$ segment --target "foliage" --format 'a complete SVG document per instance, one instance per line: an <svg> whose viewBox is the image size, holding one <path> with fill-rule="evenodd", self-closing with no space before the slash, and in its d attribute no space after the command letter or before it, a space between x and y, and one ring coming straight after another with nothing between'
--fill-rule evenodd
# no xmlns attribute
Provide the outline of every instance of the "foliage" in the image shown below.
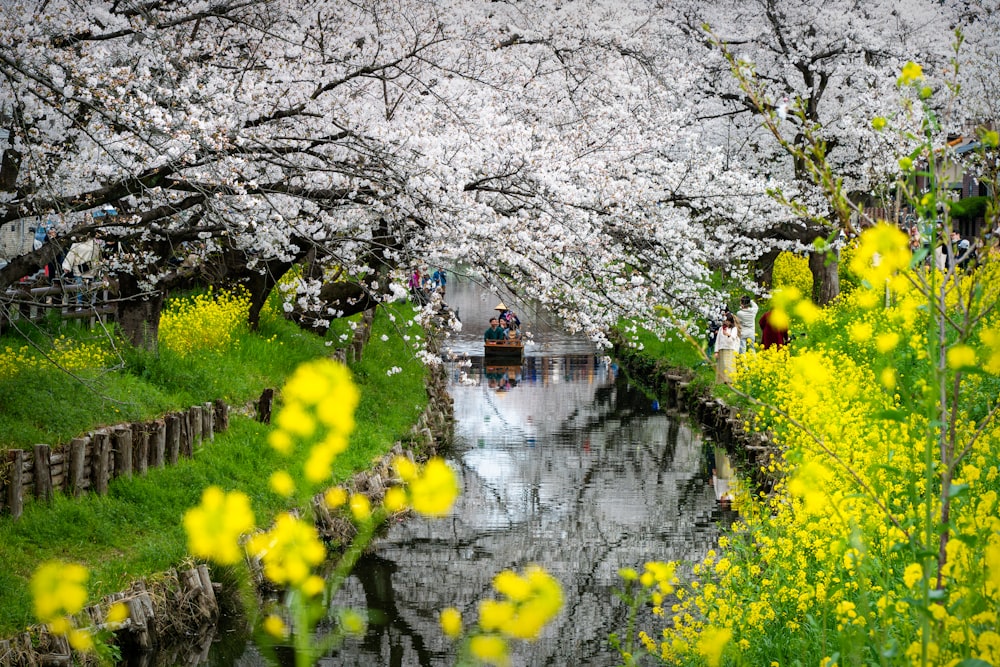
<svg viewBox="0 0 1000 667"><path fill-rule="evenodd" d="M159 329L159 341L161 346L182 358L196 352L221 351L236 341L234 337L241 328L245 330L250 306L249 295L243 290L228 291L215 294L211 289L206 293L173 299L161 313Z"/></svg>
<svg viewBox="0 0 1000 667"><path fill-rule="evenodd" d="M772 289L791 287L797 288L803 294L812 294L813 278L808 266L808 258L791 252L782 251L775 260L772 277Z"/></svg>
<svg viewBox="0 0 1000 667"><path fill-rule="evenodd" d="M226 291L179 297L180 306L166 305L169 314L164 347L158 354L133 348L116 338L114 328L107 332L72 329L59 334L37 329L24 346L24 339L11 335L0 347L7 350L0 358L0 447L27 447L40 442L60 445L96 426L151 418L167 411L222 398L237 405L256 398L263 387L276 385L301 361L329 353L329 346L316 335L306 334L289 321L275 317L263 317L259 331L251 333L245 324L245 316L237 306L243 299ZM188 346L183 332L190 331L192 342L200 338L213 346L225 339L229 343L216 349L204 348L197 354L177 354L172 345ZM209 334L202 318L220 328L220 335ZM59 410L39 411L39 405L59 405ZM398 345L385 354L405 354ZM340 326L330 334L340 334ZM346 321L342 330L350 331Z"/></svg>

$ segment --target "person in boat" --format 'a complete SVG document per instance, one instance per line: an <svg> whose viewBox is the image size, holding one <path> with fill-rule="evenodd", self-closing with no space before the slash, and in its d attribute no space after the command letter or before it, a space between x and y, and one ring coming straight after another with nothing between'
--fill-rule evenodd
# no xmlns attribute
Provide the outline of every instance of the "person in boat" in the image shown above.
<svg viewBox="0 0 1000 667"><path fill-rule="evenodd" d="M484 341L497 340L504 340L506 337L506 330L502 327L500 325L498 318L494 317L489 320L490 327L484 332Z"/></svg>
<svg viewBox="0 0 1000 667"><path fill-rule="evenodd" d="M518 330L520 327L520 320L512 310L505 310L500 316L501 322L505 322L508 328L512 330Z"/></svg>

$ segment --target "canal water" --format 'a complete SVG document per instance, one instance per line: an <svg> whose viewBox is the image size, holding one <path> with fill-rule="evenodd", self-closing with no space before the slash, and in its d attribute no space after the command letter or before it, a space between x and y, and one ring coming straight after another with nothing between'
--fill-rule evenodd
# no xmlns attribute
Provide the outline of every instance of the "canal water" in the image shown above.
<svg viewBox="0 0 1000 667"><path fill-rule="evenodd" d="M723 479L712 480L716 453L686 421L661 411L654 401L630 384L624 373L586 340L568 334L529 309L517 313L536 343L527 347L523 363L494 364L482 358L482 335L498 297L467 283L449 284L448 302L464 321L463 331L447 340L447 365L456 418L455 443L445 456L459 475L462 493L452 513L442 520L411 517L390 527L348 581L335 602L368 611L372 619L366 636L348 642L321 665L394 666L434 666L455 664L455 648L439 629L438 611L454 605L468 623L476 618L478 601L492 595L491 578L501 570L539 564L560 580L564 593L564 608L536 642L513 644L511 662L515 666L574 665L578 667L614 665L618 657L607 643L609 633L625 631L626 608L614 596L622 566L640 569L647 560L699 560L716 542L720 524L732 521L731 513L717 499ZM226 665L264 664L252 644Z"/></svg>

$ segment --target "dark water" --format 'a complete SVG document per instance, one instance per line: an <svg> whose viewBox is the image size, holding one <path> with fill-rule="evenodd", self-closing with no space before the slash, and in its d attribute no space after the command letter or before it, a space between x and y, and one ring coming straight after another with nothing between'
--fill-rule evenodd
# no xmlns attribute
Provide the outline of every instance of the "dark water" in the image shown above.
<svg viewBox="0 0 1000 667"><path fill-rule="evenodd" d="M517 312L535 340L521 365L487 366L482 358L481 337L497 297L467 284L451 285L448 299L467 325L447 343L456 360L448 363L457 421L456 440L447 458L460 475L462 494L450 517L434 520L414 517L392 526L346 584L335 602L374 613L373 621L365 638L351 641L320 665L450 665L456 662L451 643L438 629L438 612L449 605L459 608L467 622L475 619L479 600L492 595L491 580L498 571L538 563L560 580L564 591L564 609L537 642L513 645L512 665L617 665L617 657L607 644L608 633L624 630L625 609L614 597L619 567L640 567L648 560L699 560L717 539L719 523L732 519L717 500L712 481L715 454L687 424L658 410L656 404L630 385L614 364L596 353L588 341L567 335L526 308ZM212 664L255 665L264 663L252 645L224 659L217 650Z"/></svg>

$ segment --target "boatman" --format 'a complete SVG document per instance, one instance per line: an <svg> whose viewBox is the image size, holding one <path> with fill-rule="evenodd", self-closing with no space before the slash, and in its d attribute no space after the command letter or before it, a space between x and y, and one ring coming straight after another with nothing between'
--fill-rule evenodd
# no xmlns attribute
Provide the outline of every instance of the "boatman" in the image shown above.
<svg viewBox="0 0 1000 667"><path fill-rule="evenodd" d="M496 340L504 340L506 337L506 331L500 326L498 318L494 317L489 320L490 327L485 331L484 338L485 341Z"/></svg>

